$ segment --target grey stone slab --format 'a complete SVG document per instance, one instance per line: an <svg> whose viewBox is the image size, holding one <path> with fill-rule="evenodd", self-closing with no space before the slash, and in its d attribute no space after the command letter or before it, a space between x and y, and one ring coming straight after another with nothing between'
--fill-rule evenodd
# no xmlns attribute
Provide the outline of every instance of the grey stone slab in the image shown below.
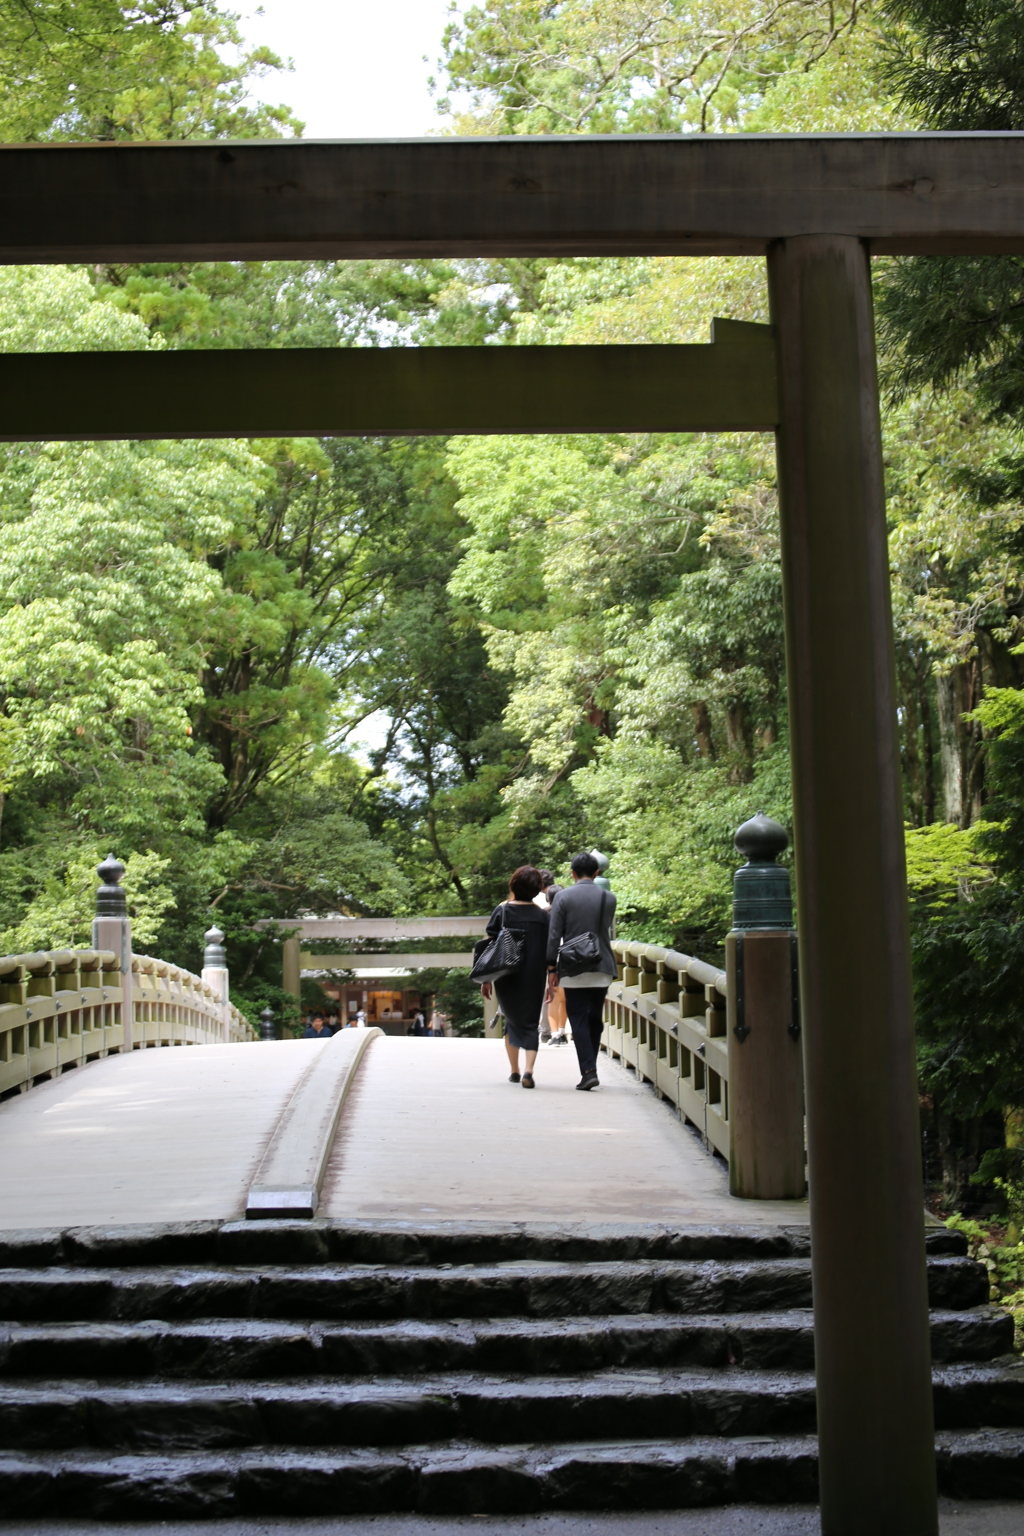
<svg viewBox="0 0 1024 1536"><path fill-rule="evenodd" d="M813 1368L813 1320L810 1311L704 1315L648 1314L591 1317L327 1323L322 1324L255 1319L197 1320L182 1322L12 1324L0 1329L0 1377L166 1377L198 1380L321 1375L349 1376L470 1370L527 1375L575 1374L599 1369L738 1365L748 1370L808 1370ZM939 1312L932 1316L933 1353L937 1364L987 1360L1010 1352L1013 1320L999 1309L987 1307L961 1313Z"/></svg>
<svg viewBox="0 0 1024 1536"><path fill-rule="evenodd" d="M529 1223L448 1222L429 1224L291 1220L287 1221L177 1223L0 1231L0 1269L51 1266L62 1263L94 1267L208 1264L321 1264L327 1261L355 1264L427 1265L434 1264L496 1264L517 1261L577 1263L623 1261L735 1262L809 1257L809 1233L805 1226L751 1228L694 1226L675 1229L656 1223L565 1222ZM967 1246L962 1234L937 1227L926 1234L927 1252L935 1259L964 1257Z"/></svg>
<svg viewBox="0 0 1024 1536"><path fill-rule="evenodd" d="M155 1524L87 1522L47 1520L45 1530L56 1536L819 1536L820 1525L817 1506L788 1504L772 1506L735 1505L695 1510L600 1512L502 1516L461 1516L381 1515L317 1518L272 1517L196 1523L172 1521ZM940 1536L1019 1536L1024 1526L1024 1504L989 1501L960 1502L940 1500ZM0 1522L4 1536L41 1536L41 1526L35 1522Z"/></svg>
<svg viewBox="0 0 1024 1536"><path fill-rule="evenodd" d="M137 1318L242 1317L377 1320L408 1317L591 1316L648 1312L723 1313L809 1308L812 1300L810 1261L803 1259L673 1261L644 1259L572 1263L521 1259L488 1265L398 1266L354 1265L104 1269L50 1268L0 1269L0 1319L26 1321L132 1320ZM971 1309L988 1301L988 1276L982 1265L961 1256L930 1259L928 1271L931 1306L951 1310Z"/></svg>
<svg viewBox="0 0 1024 1536"><path fill-rule="evenodd" d="M492 1447L472 1445L365 1451L353 1450L253 1451L131 1457L77 1452L53 1454L0 1453L0 1496L11 1516L32 1519L75 1514L101 1519L179 1519L242 1515L307 1515L404 1511L422 1514L529 1514L549 1510L665 1509L710 1505L811 1502L816 1495L817 1449L813 1436L750 1436L731 1439L637 1440L614 1443ZM940 1434L937 1445L940 1486L945 1495L967 1500L983 1492L1005 1501L1024 1498L1024 1431L990 1430L964 1435Z"/></svg>

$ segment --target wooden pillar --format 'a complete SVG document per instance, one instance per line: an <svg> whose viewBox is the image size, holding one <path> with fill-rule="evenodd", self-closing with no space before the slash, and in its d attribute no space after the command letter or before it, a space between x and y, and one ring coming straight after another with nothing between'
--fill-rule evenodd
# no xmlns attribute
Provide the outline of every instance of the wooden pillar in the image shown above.
<svg viewBox="0 0 1024 1536"><path fill-rule="evenodd" d="M283 991L299 1000L301 996L301 940L299 934L284 940L282 947L282 958L283 974L282 985Z"/></svg>
<svg viewBox="0 0 1024 1536"><path fill-rule="evenodd" d="M802 1199L806 1191L802 1068L799 1037L794 1029L793 959L795 936L789 931L730 932L726 940L729 1089L729 1187L733 1197L753 1199Z"/></svg>
<svg viewBox="0 0 1024 1536"><path fill-rule="evenodd" d="M869 263L865 248L852 237L804 236L779 243L768 256L771 299L778 348L781 418L778 445L806 1086L823 1536L936 1536L937 1519L923 1210L887 543Z"/></svg>

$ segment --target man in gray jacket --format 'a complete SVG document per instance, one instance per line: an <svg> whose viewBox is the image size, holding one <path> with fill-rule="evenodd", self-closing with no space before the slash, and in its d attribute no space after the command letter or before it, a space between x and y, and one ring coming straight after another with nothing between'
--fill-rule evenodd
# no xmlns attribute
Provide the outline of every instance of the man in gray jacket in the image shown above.
<svg viewBox="0 0 1024 1536"><path fill-rule="evenodd" d="M617 975L610 937L616 902L615 895L593 884L600 865L591 853L579 853L571 861L574 886L557 891L551 906L547 955L548 971L548 1002L553 998L555 986L560 984L564 989L566 1008L582 1074L577 1089L587 1092L598 1085L597 1058L603 1027L603 1007L607 990ZM600 952L596 969L575 975L559 975L558 960L561 945L588 932L596 936Z"/></svg>

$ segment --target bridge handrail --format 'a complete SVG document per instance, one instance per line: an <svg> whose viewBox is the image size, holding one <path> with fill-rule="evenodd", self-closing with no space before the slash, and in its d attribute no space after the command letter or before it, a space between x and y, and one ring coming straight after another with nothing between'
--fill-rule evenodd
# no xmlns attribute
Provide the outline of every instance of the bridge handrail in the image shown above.
<svg viewBox="0 0 1024 1536"><path fill-rule="evenodd" d="M729 1155L729 1080L726 1029L727 977L724 971L701 960L666 947L624 940L612 941L618 972L617 982L610 987L606 998L604 1041L610 1055L631 1066L700 1131L710 1145L727 1160Z"/></svg>
<svg viewBox="0 0 1024 1536"><path fill-rule="evenodd" d="M118 957L110 949L70 948L0 956L0 1097L121 1049L124 1045L123 1009L126 991ZM257 1037L247 1020L232 1004L224 1004L206 981L183 968L153 957L132 955L131 968L132 1043L134 1047L251 1041Z"/></svg>
<svg viewBox="0 0 1024 1536"><path fill-rule="evenodd" d="M158 993L171 992L178 987L184 1000L189 992L197 993L203 1001L194 1000L186 1004L213 1021L222 1021L222 1006L214 989L199 976L173 964L154 957L134 954L132 958L133 973L141 976L156 975L164 980L164 987L157 986ZM256 1040L256 1032L242 1013L229 1002L226 1007L229 1024L229 1039L233 1042ZM138 1011L135 1007L135 1018L138 1023ZM133 992L133 1008L137 1001Z"/></svg>

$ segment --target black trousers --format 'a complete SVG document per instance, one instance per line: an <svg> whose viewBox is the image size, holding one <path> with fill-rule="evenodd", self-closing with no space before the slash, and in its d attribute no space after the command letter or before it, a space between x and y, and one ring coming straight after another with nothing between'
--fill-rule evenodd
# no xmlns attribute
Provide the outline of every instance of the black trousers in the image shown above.
<svg viewBox="0 0 1024 1536"><path fill-rule="evenodd" d="M597 1057L603 1030L603 1007L608 987L573 987L569 986L564 988L567 1015L572 1027L572 1033L581 1071L583 1075L596 1071Z"/></svg>

